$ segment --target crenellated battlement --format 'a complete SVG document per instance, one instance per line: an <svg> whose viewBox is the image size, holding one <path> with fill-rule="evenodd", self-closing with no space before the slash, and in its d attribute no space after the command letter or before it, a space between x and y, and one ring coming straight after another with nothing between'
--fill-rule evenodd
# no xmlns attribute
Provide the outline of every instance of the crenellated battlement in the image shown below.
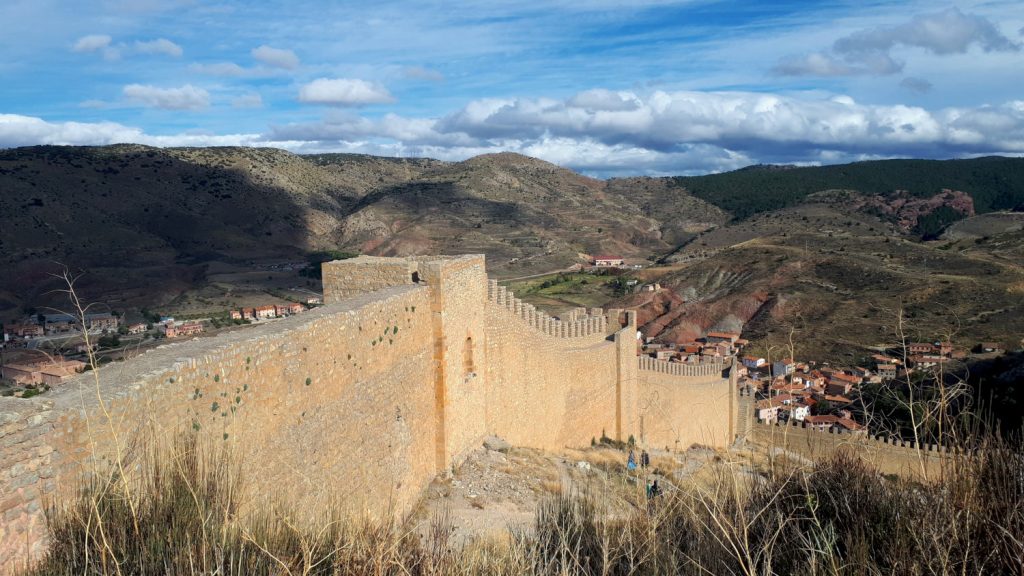
<svg viewBox="0 0 1024 576"><path fill-rule="evenodd" d="M867 445L890 450L905 450L909 452L919 452L937 454L954 454L961 448L932 443L920 443L910 440L882 435L871 436L863 432L857 432L830 427L826 429L822 429L809 425L805 422L795 420L767 422L762 420L755 420L755 424L760 427L770 428L793 429L806 430L825 437L830 435L851 438Z"/></svg>
<svg viewBox="0 0 1024 576"><path fill-rule="evenodd" d="M553 317L518 298L504 286L500 286L496 280L488 280L488 302L499 309L503 309L541 334L558 338L581 338L596 335L606 336L609 324L608 318L599 307L588 311L584 308L578 308L565 320Z"/></svg>
<svg viewBox="0 0 1024 576"><path fill-rule="evenodd" d="M655 359L648 356L640 356L638 359L639 370L655 372L668 375L696 377L699 376L720 376L729 365L721 360L696 364L690 364L674 362L669 362Z"/></svg>

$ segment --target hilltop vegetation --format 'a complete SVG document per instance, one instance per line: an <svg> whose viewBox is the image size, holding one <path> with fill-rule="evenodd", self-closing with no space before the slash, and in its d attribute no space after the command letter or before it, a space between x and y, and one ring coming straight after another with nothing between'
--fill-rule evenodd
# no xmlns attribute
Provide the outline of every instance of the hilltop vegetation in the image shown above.
<svg viewBox="0 0 1024 576"><path fill-rule="evenodd" d="M885 196L901 190L917 197L933 196L945 189L965 191L973 198L975 209L980 213L1001 210L1011 210L1024 208L1024 159L995 157L965 160L895 160L869 161L843 165L813 167L755 166L727 173L692 177L677 177L671 180L674 185L727 211L738 219L798 204L814 193L832 189L857 191L864 194Z"/></svg>

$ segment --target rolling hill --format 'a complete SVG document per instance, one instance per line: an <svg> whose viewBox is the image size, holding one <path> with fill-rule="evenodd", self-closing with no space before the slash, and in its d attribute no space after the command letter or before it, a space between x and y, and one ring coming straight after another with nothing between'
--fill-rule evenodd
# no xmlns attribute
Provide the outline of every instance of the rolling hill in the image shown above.
<svg viewBox="0 0 1024 576"><path fill-rule="evenodd" d="M757 167L703 177L593 179L537 159L509 153L485 155L458 162L335 154L301 156L275 149L229 148L157 148L121 145L104 147L28 147L0 152L0 320L59 303L61 283L51 276L64 265L82 274L78 286L88 300L126 309L164 305L190 295L214 308L216 294L299 282L297 273L261 273L279 262L303 262L311 252L335 250L383 255L484 252L492 275L518 277L566 268L588 254L611 251L635 262L658 260L671 264L660 301L643 303L643 318L667 338L683 338L702 328L743 326L750 334L768 336L796 316L824 334L836 334L829 324L868 326L854 340L878 339L889 321L872 304L890 311L895 301L920 302L921 313L955 301L957 318L1011 328L1020 316L1019 228L970 216L1024 204L1024 160L1003 158L948 161L884 161L815 168ZM931 238L946 234L940 241L920 242L924 222ZM996 337L995 330L974 330L975 334Z"/></svg>

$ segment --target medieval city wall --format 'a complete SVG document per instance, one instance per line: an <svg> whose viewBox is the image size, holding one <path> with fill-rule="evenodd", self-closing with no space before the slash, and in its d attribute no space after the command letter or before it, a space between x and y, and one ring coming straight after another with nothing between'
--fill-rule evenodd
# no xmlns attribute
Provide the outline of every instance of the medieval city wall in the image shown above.
<svg viewBox="0 0 1024 576"><path fill-rule="evenodd" d="M483 255L455 257L360 258L323 264L325 307L213 337L165 345L127 361L86 373L37 399L0 398L0 574L45 549L44 509L53 496L70 496L87 474L108 472L123 462L127 474L186 435L236 465L244 484L243 510L258 510L271 502L298 515L296 521L316 521L317 512L340 504L354 514L378 515L406 511L433 477L457 464L490 433L517 445L544 448L587 445L602 434L625 441L629 437L682 449L695 442L724 448L729 442L728 382L713 374L679 374L676 367L646 366L637 357L635 314L578 309L556 319L524 303L486 277Z"/></svg>
<svg viewBox="0 0 1024 576"><path fill-rule="evenodd" d="M712 447L726 447L734 440L735 428L733 420L736 409L736 389L722 373L728 366L722 362L697 365L685 365L658 361L645 356L635 360L639 367L639 402L640 426L639 439L647 445L668 450L684 450L694 443Z"/></svg>
<svg viewBox="0 0 1024 576"><path fill-rule="evenodd" d="M584 446L606 434L611 437L616 435L618 384L617 342L602 331L595 330L585 335L569 336L567 329L547 330L545 324L534 324L517 312L516 304L495 298L487 303L487 407L486 420L489 432L505 438L513 444L551 449L573 446ZM635 358L635 336L630 342Z"/></svg>
<svg viewBox="0 0 1024 576"><path fill-rule="evenodd" d="M846 433L833 430L821 431L804 427L794 420L792 424L773 424L754 422L747 437L748 441L770 451L780 449L812 461L828 458L841 451L855 454L881 472L909 477L933 479L940 474L944 463L948 461L950 453L945 447L926 444L919 446L912 441L874 437L861 433Z"/></svg>
<svg viewBox="0 0 1024 576"><path fill-rule="evenodd" d="M400 511L408 508L436 472L434 441L436 436L433 347L430 290L424 286L397 286L285 319L212 338L162 346L126 363L109 365L94 373L87 373L47 395L46 401L0 398L0 515L0 557L12 563L42 550L44 496L63 491L66 497L84 473L108 471L120 459L131 467L140 462L141 450L158 452L185 434L195 434L203 445L218 449L239 467L250 510L270 500L310 521L329 502L339 502L353 513L382 514L389 505Z"/></svg>

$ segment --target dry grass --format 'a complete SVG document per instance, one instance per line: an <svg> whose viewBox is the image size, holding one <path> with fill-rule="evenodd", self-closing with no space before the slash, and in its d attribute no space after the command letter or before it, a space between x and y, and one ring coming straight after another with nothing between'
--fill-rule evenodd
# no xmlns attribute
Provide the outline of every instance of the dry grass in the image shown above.
<svg viewBox="0 0 1024 576"><path fill-rule="evenodd" d="M646 502L640 485L632 487L631 507L623 512L614 494L554 491L540 503L532 531L505 533L456 545L450 518L444 511L433 518L426 536L415 536L408 523L390 519L352 521L327 512L317 528L298 528L286 514L267 513L247 518L236 517L239 480L220 454L207 453L185 440L143 472L133 494L116 478L96 478L78 498L48 512L52 543L46 560L29 573L33 576L75 574L321 574L325 575L614 574L907 574L1019 574L1024 568L1024 452L1019 445L990 441L981 450L956 460L942 481L926 484L884 478L857 459L841 454L808 470L775 465L766 474L736 473L736 463L722 460L705 467L708 477Z"/></svg>

